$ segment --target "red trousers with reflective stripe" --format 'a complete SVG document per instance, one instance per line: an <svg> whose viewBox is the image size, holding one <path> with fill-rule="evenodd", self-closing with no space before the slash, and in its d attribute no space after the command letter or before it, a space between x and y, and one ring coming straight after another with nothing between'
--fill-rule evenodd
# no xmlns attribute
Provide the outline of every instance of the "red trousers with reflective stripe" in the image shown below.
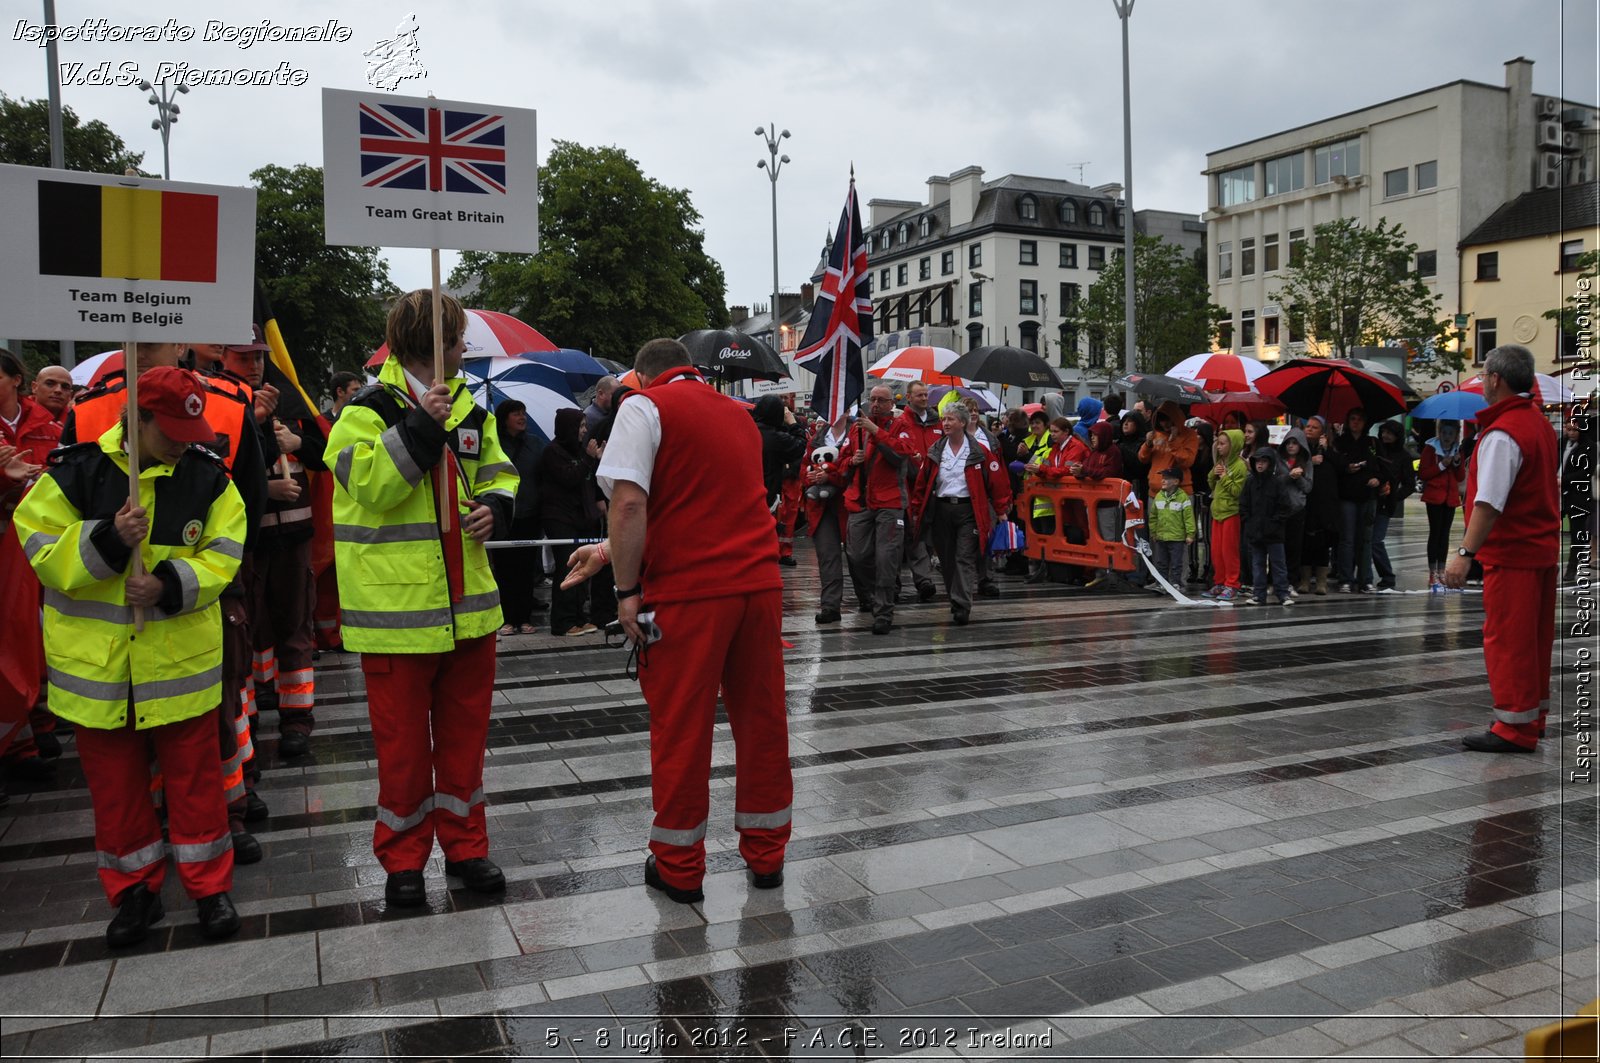
<svg viewBox="0 0 1600 1063"><path fill-rule="evenodd" d="M790 833L789 811L793 793L790 767L781 640L782 591L775 588L750 595L665 604L655 607L655 618L663 636L640 655L639 680L650 711L654 824L650 845L663 881L678 888L696 888L705 873L704 831L709 811L709 784L715 715L720 687L736 750L735 811L742 857L755 873L769 873L781 867ZM739 826L741 819L764 825Z"/></svg>
<svg viewBox="0 0 1600 1063"><path fill-rule="evenodd" d="M170 846L184 890L194 899L229 890L232 883L233 851L217 756L217 714L214 710L187 720L138 732L131 725L111 731L80 726L75 729L77 749L91 796L100 881L113 906L128 887L141 883L158 893L165 878L167 846L149 793L151 748L163 774Z"/></svg>
<svg viewBox="0 0 1600 1063"><path fill-rule="evenodd" d="M1485 615L1483 628L1485 665L1495 709L1490 731L1519 746L1533 749L1544 732L1550 694L1551 658L1554 643L1557 582L1557 565L1537 570L1484 566L1483 594Z"/></svg>
<svg viewBox="0 0 1600 1063"><path fill-rule="evenodd" d="M367 687L371 727L378 764L379 796L373 850L387 872L422 869L431 855L436 836L447 860L459 862L489 854L483 791L483 767L495 668L495 635L457 642L455 650L446 654L363 654L361 659Z"/></svg>
<svg viewBox="0 0 1600 1063"><path fill-rule="evenodd" d="M779 557L792 556L797 520L800 510L802 487L801 480L797 477L783 480L781 489L779 506L776 516L779 547Z"/></svg>
<svg viewBox="0 0 1600 1063"><path fill-rule="evenodd" d="M316 598L313 611L315 641L318 649L331 650L341 646L340 611L336 569L331 565L316 577Z"/></svg>

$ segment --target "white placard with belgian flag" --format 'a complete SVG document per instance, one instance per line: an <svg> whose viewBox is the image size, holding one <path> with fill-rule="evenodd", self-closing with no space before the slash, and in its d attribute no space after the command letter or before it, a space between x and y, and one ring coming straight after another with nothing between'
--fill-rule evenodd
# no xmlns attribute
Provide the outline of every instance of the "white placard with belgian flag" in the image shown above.
<svg viewBox="0 0 1600 1063"><path fill-rule="evenodd" d="M21 338L69 337L82 340L248 342L252 317L256 195L255 190L0 164L0 249L0 333Z"/></svg>

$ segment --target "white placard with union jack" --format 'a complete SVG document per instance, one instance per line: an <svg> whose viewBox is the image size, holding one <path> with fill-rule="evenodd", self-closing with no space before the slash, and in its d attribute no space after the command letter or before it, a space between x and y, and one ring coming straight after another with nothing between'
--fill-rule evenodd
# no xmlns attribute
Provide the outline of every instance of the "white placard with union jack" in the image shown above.
<svg viewBox="0 0 1600 1063"><path fill-rule="evenodd" d="M374 245L534 253L538 246L538 197L535 111L521 108L325 88L323 94L326 243L340 245Z"/></svg>

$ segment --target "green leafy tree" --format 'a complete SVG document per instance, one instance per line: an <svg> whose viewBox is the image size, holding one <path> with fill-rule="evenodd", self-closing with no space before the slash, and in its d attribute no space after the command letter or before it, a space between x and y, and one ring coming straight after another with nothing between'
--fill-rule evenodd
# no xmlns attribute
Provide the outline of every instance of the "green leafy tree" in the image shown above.
<svg viewBox="0 0 1600 1063"><path fill-rule="evenodd" d="M1433 373L1463 368L1463 352L1446 348L1454 335L1450 322L1438 313L1442 296L1431 291L1415 267L1417 245L1408 241L1400 224L1389 225L1382 217L1370 228L1349 217L1315 226L1311 243L1291 266L1273 298L1283 304L1293 332L1333 356L1348 357L1352 347L1400 344L1407 350L1407 368Z"/></svg>
<svg viewBox="0 0 1600 1063"><path fill-rule="evenodd" d="M320 168L302 164L289 168L269 164L249 175L257 190L256 274L268 294L286 345L301 372L301 383L315 397L333 370L356 370L383 341L387 304L398 292L376 247L328 246L324 241L323 175Z"/></svg>
<svg viewBox="0 0 1600 1063"><path fill-rule="evenodd" d="M1595 289L1600 282L1600 247L1582 253L1577 260L1577 278L1574 290L1559 307L1543 312L1543 317L1556 323L1558 330L1558 357L1576 358L1581 337L1587 335L1590 341L1583 345L1592 348Z"/></svg>
<svg viewBox="0 0 1600 1063"><path fill-rule="evenodd" d="M121 138L100 120L83 123L70 107L62 107L64 165L67 169L91 172L121 174L129 167L138 168L144 153L130 152ZM14 99L0 92L0 162L39 167L50 167L49 117L47 100Z"/></svg>
<svg viewBox="0 0 1600 1063"><path fill-rule="evenodd" d="M706 254L700 216L685 190L669 188L643 174L634 160L617 147L591 148L567 141L556 141L540 174L540 248L537 254L466 252L450 278L451 285L471 290L474 305L516 314L562 345L627 362L648 338L677 335L695 329L728 325L723 268Z"/></svg>
<svg viewBox="0 0 1600 1063"><path fill-rule="evenodd" d="M1208 284L1202 267L1178 245L1153 236L1135 234L1134 257L1135 274L1134 315L1137 371L1161 372L1190 355L1208 349L1224 311L1210 302ZM1122 373L1125 362L1125 283L1122 251L1118 249L1083 298L1066 310L1067 328L1082 334L1083 351L1065 350L1063 364L1080 369L1086 377L1114 378Z"/></svg>

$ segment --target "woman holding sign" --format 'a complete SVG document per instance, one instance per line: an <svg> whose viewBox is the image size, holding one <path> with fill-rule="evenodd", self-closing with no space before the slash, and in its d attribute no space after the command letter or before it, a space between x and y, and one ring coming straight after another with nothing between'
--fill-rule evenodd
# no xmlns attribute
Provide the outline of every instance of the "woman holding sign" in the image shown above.
<svg viewBox="0 0 1600 1063"><path fill-rule="evenodd" d="M503 619L484 541L510 529L518 478L500 446L493 418L473 403L459 374L466 316L457 300L418 289L399 298L390 311L385 332L390 355L378 372L379 384L357 394L334 425L324 457L336 480L333 510L344 645L362 655L380 780L373 850L388 874L386 899L395 906L417 906L425 902L424 868L437 837L446 857L445 871L479 893L503 890L503 872L488 858L483 763L495 667L495 634ZM442 374L435 352L435 339L443 340Z"/></svg>

